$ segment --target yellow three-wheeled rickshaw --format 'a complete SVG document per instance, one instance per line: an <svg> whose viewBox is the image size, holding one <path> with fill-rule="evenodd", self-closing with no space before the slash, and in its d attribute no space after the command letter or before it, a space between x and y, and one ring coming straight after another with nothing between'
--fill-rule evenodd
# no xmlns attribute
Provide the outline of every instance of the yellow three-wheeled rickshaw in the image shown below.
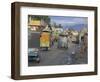
<svg viewBox="0 0 100 82"><path fill-rule="evenodd" d="M50 32L48 31L43 31L42 33L41 31L40 38L40 46L41 48L45 48L46 52L50 46Z"/></svg>

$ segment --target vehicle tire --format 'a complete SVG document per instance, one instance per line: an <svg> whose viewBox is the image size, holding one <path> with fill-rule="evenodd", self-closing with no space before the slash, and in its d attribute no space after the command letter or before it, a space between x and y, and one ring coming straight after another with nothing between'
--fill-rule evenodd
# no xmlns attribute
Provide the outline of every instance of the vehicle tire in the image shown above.
<svg viewBox="0 0 100 82"><path fill-rule="evenodd" d="M39 63L40 63L40 59L39 61L36 62Z"/></svg>
<svg viewBox="0 0 100 82"><path fill-rule="evenodd" d="M46 47L46 51L48 51L48 47Z"/></svg>

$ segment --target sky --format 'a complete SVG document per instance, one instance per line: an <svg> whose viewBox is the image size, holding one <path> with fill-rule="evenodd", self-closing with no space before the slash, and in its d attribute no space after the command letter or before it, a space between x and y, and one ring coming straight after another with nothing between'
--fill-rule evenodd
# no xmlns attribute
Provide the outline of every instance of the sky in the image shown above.
<svg viewBox="0 0 100 82"><path fill-rule="evenodd" d="M88 18L86 17L77 17L63 16L50 16L51 22L51 24L56 23L57 24L61 24L65 30L67 28L72 28L76 30L80 30L81 28L89 26L88 25Z"/></svg>
<svg viewBox="0 0 100 82"><path fill-rule="evenodd" d="M88 18L86 17L78 17L72 16L74 17L70 16L49 16L51 21L50 22L52 26L55 22L58 26L58 24L62 24L60 25L63 26L63 29L70 28L80 31L81 29L85 27L86 29L88 26ZM39 16L41 16L40 14ZM34 15L33 14L33 16L34 16ZM45 16L45 15L44 14L44 16Z"/></svg>

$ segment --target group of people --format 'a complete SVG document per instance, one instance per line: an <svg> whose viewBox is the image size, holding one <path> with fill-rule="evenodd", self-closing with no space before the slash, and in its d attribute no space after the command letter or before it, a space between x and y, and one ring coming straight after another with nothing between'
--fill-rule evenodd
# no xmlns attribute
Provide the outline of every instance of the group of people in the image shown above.
<svg viewBox="0 0 100 82"><path fill-rule="evenodd" d="M50 38L50 45L51 47L54 46L57 48L70 48L72 44L72 39L71 35L59 35L58 38L53 35L51 35ZM86 51L87 53L88 43L88 33L84 33L84 34L81 38L81 42L79 43L80 47L79 52L81 55L85 54ZM56 45L55 46L55 44L56 44Z"/></svg>
<svg viewBox="0 0 100 82"><path fill-rule="evenodd" d="M56 36L51 35L51 46L54 46L55 42L57 45L55 45L59 48L66 48L70 47L72 40L71 42L71 37L68 35L62 35L62 34L57 37L59 38L54 37Z"/></svg>

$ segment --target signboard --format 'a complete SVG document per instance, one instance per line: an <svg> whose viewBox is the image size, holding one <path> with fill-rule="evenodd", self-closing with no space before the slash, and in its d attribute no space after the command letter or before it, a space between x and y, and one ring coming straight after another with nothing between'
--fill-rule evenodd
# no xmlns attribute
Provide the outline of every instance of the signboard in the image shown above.
<svg viewBox="0 0 100 82"><path fill-rule="evenodd" d="M29 23L29 25L40 26L41 25L41 21L39 20L31 20Z"/></svg>

